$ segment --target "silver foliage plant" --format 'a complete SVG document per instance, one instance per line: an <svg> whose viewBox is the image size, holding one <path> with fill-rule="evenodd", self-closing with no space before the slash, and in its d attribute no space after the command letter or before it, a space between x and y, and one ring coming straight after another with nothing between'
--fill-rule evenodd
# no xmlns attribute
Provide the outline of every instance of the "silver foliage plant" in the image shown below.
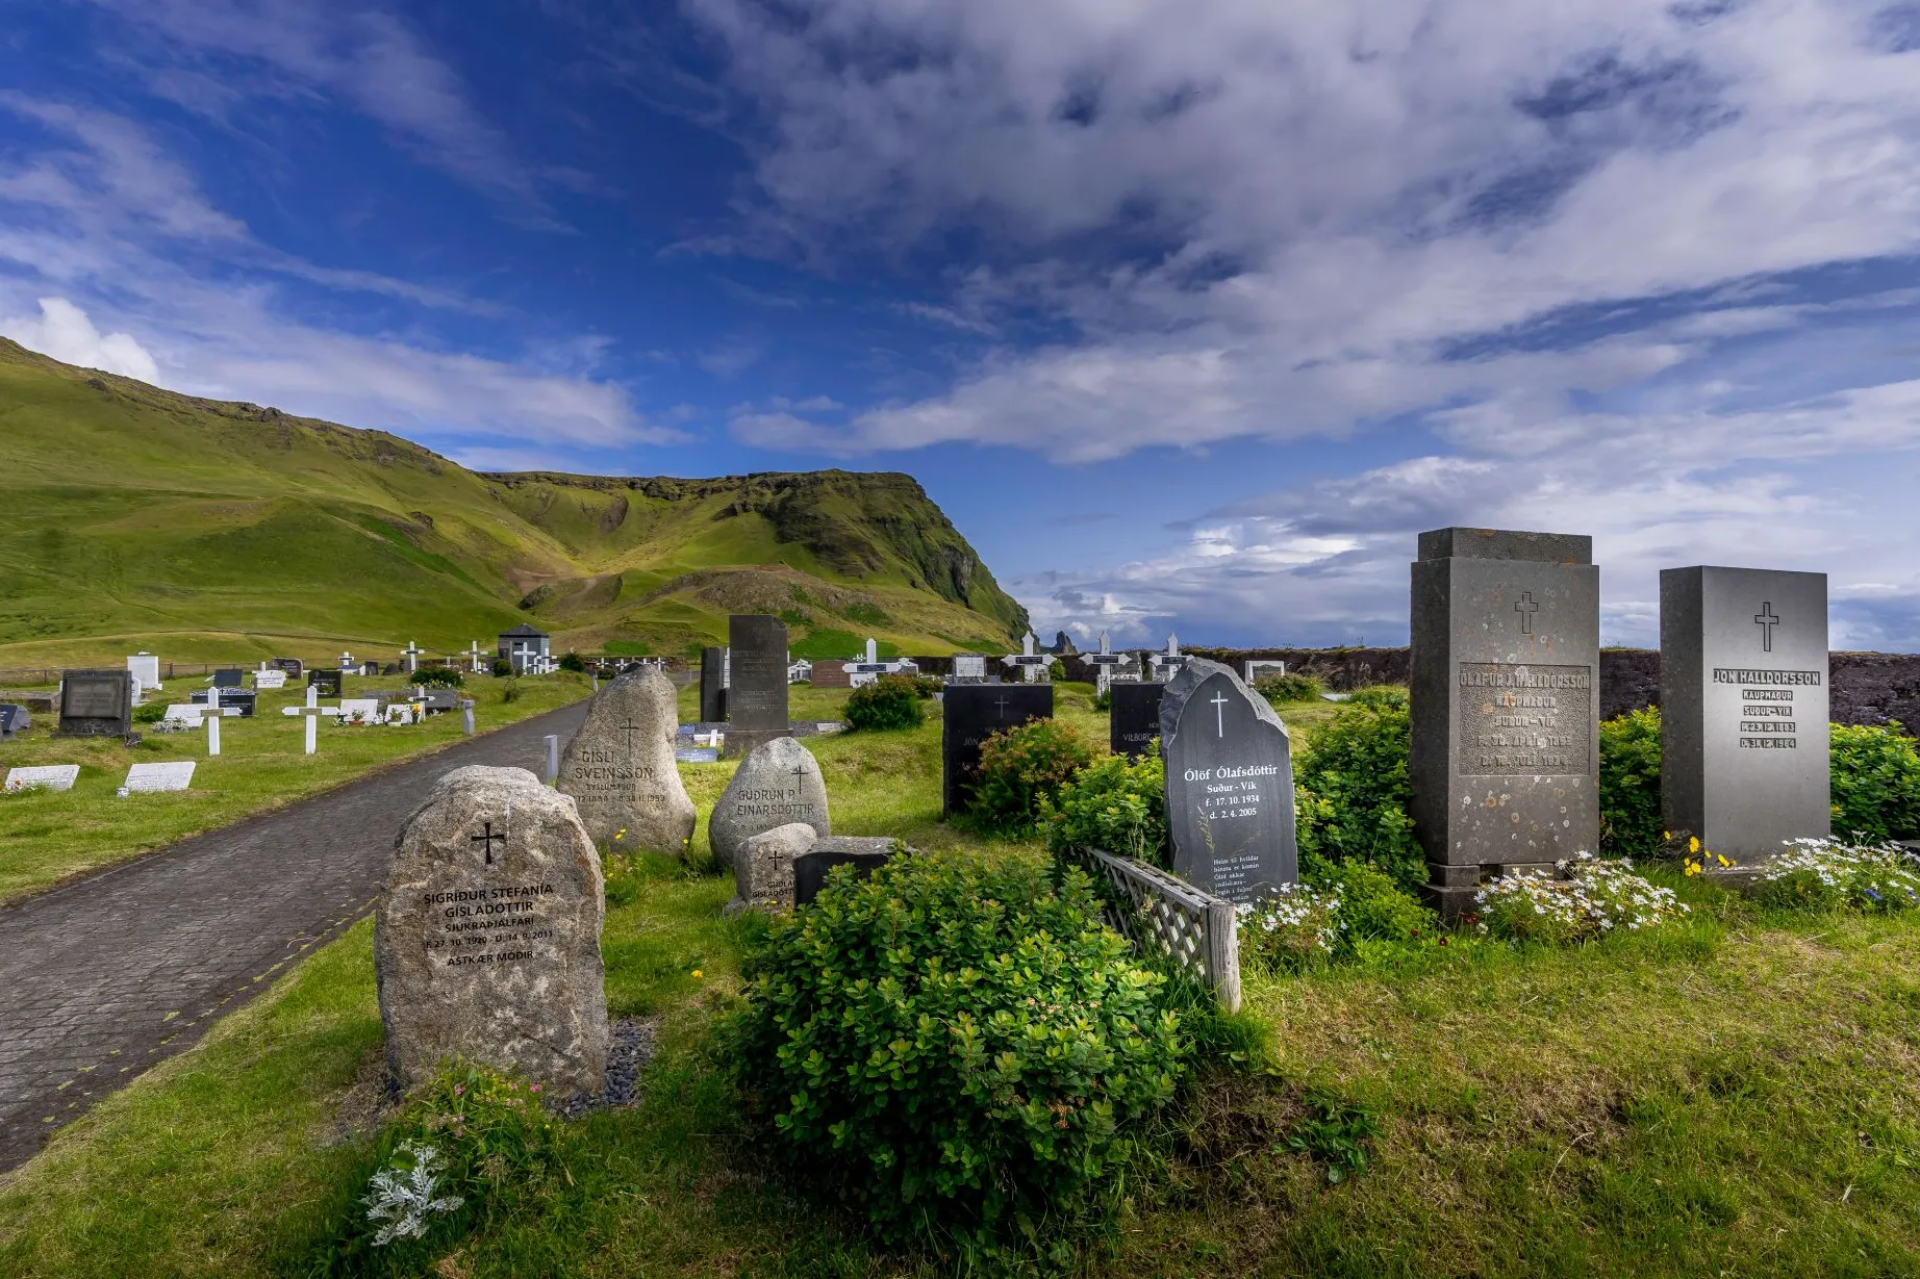
<svg viewBox="0 0 1920 1279"><path fill-rule="evenodd" d="M458 1196L434 1197L442 1158L435 1148L410 1139L401 1143L400 1153L411 1161L411 1167L398 1163L375 1173L370 1182L371 1193L361 1201L368 1207L368 1221L379 1227L372 1243L382 1247L398 1239L419 1238L427 1232L430 1216L455 1212L465 1202Z"/></svg>

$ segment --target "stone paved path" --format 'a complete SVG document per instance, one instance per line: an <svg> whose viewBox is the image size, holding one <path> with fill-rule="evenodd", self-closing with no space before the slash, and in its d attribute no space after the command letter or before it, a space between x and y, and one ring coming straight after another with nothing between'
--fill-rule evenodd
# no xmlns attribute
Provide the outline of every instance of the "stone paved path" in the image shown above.
<svg viewBox="0 0 1920 1279"><path fill-rule="evenodd" d="M198 837L0 910L0 1172L24 1162L56 1130L160 1060L193 1044L214 1020L254 996L301 955L335 935L370 909L399 825L441 773L466 764L518 765L542 774L547 733L569 740L586 713L584 702L511 726L258 818Z"/></svg>

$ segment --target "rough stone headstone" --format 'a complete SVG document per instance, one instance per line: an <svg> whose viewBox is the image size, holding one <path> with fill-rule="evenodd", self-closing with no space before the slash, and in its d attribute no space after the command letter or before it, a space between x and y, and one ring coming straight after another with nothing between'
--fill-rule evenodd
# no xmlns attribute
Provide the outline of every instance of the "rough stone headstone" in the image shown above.
<svg viewBox="0 0 1920 1279"><path fill-rule="evenodd" d="M702 651L700 682L699 718L703 721L716 722L726 720L726 650L720 646L705 646Z"/></svg>
<svg viewBox="0 0 1920 1279"><path fill-rule="evenodd" d="M58 734L74 736L125 736L130 733L133 702L133 675L127 670L82 669L63 671Z"/></svg>
<svg viewBox="0 0 1920 1279"><path fill-rule="evenodd" d="M196 761L171 761L166 762L134 764L130 767L121 789L128 793L145 793L183 791L189 788L196 766Z"/></svg>
<svg viewBox="0 0 1920 1279"><path fill-rule="evenodd" d="M727 700L729 726L724 747L730 756L743 757L764 742L788 734L789 690L787 679L787 627L779 617L761 615L735 615L730 617Z"/></svg>
<svg viewBox="0 0 1920 1279"><path fill-rule="evenodd" d="M1595 851L1598 837L1598 570L1592 563L1590 536L1450 528L1420 534L1418 560L1412 567L1412 647L1410 659L1412 813L1432 874L1431 896L1449 918L1469 909L1481 880L1518 868L1540 868L1580 851Z"/></svg>
<svg viewBox="0 0 1920 1279"><path fill-rule="evenodd" d="M70 791L79 775L80 766L76 764L64 765L15 767L8 772L4 789L10 792L34 788L39 788L54 791Z"/></svg>
<svg viewBox="0 0 1920 1279"><path fill-rule="evenodd" d="M1249 689L1228 666L1190 657L1163 687L1159 730L1166 775L1166 809L1175 873L1201 889L1237 903L1251 902L1299 879L1289 734L1270 704Z"/></svg>
<svg viewBox="0 0 1920 1279"><path fill-rule="evenodd" d="M695 828L696 811L680 779L673 751L677 724L677 692L671 680L652 667L635 667L609 683L590 699L585 720L564 752L556 782L559 790L575 798L588 833L601 846L642 849L678 854L684 852Z"/></svg>
<svg viewBox="0 0 1920 1279"><path fill-rule="evenodd" d="M315 690L318 696L336 699L342 696L343 672L337 669L315 669L307 673L307 686Z"/></svg>
<svg viewBox="0 0 1920 1279"><path fill-rule="evenodd" d="M993 734L1035 719L1050 719L1053 714L1053 688L1051 684L1021 685L1011 684L947 685L943 702L942 752L943 768L943 819L963 813L972 796L983 742Z"/></svg>
<svg viewBox="0 0 1920 1279"><path fill-rule="evenodd" d="M864 879L897 854L896 841L889 837L854 837L840 836L818 840L792 863L793 903L797 905L811 905L825 886L830 872L840 865L854 865L856 877Z"/></svg>
<svg viewBox="0 0 1920 1279"><path fill-rule="evenodd" d="M0 703L0 740L8 739L31 727L31 715L25 706L12 703Z"/></svg>
<svg viewBox="0 0 1920 1279"><path fill-rule="evenodd" d="M792 737L779 737L758 746L741 763L709 817L709 840L716 859L723 865L732 866L745 840L762 832L792 823L806 823L820 837L831 835L827 793L818 764L806 747Z"/></svg>
<svg viewBox="0 0 1920 1279"><path fill-rule="evenodd" d="M1661 777L1664 826L1699 837L1708 850L1732 858L1760 858L1779 851L1785 839L1823 837L1831 833L1827 577L1817 573L1697 566L1661 572Z"/></svg>
<svg viewBox="0 0 1920 1279"><path fill-rule="evenodd" d="M604 917L604 887L598 854L570 798L552 791L523 769L473 766L448 772L399 833L377 909L374 945L379 1004L386 1032L388 1068L403 1087L411 1086L450 1056L517 1070L561 1096L598 1094L604 1087L609 1037L600 938Z"/></svg>
<svg viewBox="0 0 1920 1279"><path fill-rule="evenodd" d="M1159 736L1160 705L1167 685L1159 683L1121 683L1113 683L1109 688L1110 748L1114 754L1138 758L1147 753L1154 739Z"/></svg>
<svg viewBox="0 0 1920 1279"><path fill-rule="evenodd" d="M803 821L781 825L760 832L743 841L733 861L737 897L724 908L729 915L750 909L775 910L793 906L795 899L795 861L813 847L819 837L813 827Z"/></svg>

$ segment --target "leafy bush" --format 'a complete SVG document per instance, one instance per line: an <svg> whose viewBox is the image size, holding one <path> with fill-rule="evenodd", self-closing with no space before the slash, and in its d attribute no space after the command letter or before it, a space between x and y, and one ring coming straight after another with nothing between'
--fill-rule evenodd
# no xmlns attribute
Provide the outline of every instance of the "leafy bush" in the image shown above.
<svg viewBox="0 0 1920 1279"><path fill-rule="evenodd" d="M1620 926L1633 931L1665 924L1689 912L1688 906L1678 903L1672 890L1658 887L1633 872L1629 859L1599 860L1586 852L1556 863L1557 878L1522 872L1500 877L1477 894L1483 932L1505 939L1564 945L1602 937Z"/></svg>
<svg viewBox="0 0 1920 1279"><path fill-rule="evenodd" d="M1042 817L1041 799L1057 802L1062 787L1093 760L1091 747L1076 728L1053 720L1038 720L994 734L983 742L971 812L983 828L1005 834L1031 833Z"/></svg>
<svg viewBox="0 0 1920 1279"><path fill-rule="evenodd" d="M1282 675L1263 677L1255 682L1254 690L1271 703L1276 705L1284 703L1317 700L1325 693L1324 683L1316 677L1302 673L1291 672Z"/></svg>
<svg viewBox="0 0 1920 1279"><path fill-rule="evenodd" d="M1415 889L1426 880L1425 856L1416 838L1410 813L1411 788L1409 779L1410 723L1406 693L1395 689L1371 689L1356 693L1302 749L1295 764L1298 841L1303 872L1310 878L1326 876L1334 866L1351 861L1373 862L1404 888Z"/></svg>
<svg viewBox="0 0 1920 1279"><path fill-rule="evenodd" d="M1164 765L1156 748L1135 761L1123 756L1110 756L1076 773L1061 787L1057 797L1042 796L1038 802L1041 823L1051 848L1057 852L1073 847L1091 847L1167 868L1171 866L1169 831L1165 815Z"/></svg>
<svg viewBox="0 0 1920 1279"><path fill-rule="evenodd" d="M1325 1164L1327 1183L1337 1185L1351 1176L1366 1173L1370 1163L1370 1145L1381 1134L1377 1115L1364 1105L1324 1090L1315 1090L1305 1099L1309 1115L1296 1125L1286 1140L1287 1148L1309 1155Z"/></svg>
<svg viewBox="0 0 1920 1279"><path fill-rule="evenodd" d="M377 1166L352 1218L313 1268L318 1273L390 1268L393 1272L416 1273L466 1233L551 1192L555 1179L564 1177L553 1120L544 1103L540 1085L481 1065L457 1061L447 1063L410 1095L398 1117L383 1133L376 1149Z"/></svg>
<svg viewBox="0 0 1920 1279"><path fill-rule="evenodd" d="M1131 961L1127 942L1103 924L1088 877L1070 870L1053 886L1039 867L934 856L895 859L861 882L841 873L811 908L773 921L746 961L747 1003L728 1035L740 1085L772 1113L780 1143L802 1165L862 1207L886 1237L956 1235L975 1256L1000 1249L1016 1229L1099 1215L1138 1141L1140 1121L1171 1099L1189 1053L1179 1016L1162 1005L1166 980Z"/></svg>
<svg viewBox="0 0 1920 1279"><path fill-rule="evenodd" d="M1832 830L1864 844L1920 836L1920 759L1913 742L1896 722L1884 727L1831 727L1831 780Z"/></svg>
<svg viewBox="0 0 1920 1279"><path fill-rule="evenodd" d="M584 673L586 669L584 660L578 652L569 650L560 657L557 664L559 669L577 673Z"/></svg>
<svg viewBox="0 0 1920 1279"><path fill-rule="evenodd" d="M165 719L169 708L167 704L161 703L152 703L134 708L131 717L133 722L143 724L156 724Z"/></svg>
<svg viewBox="0 0 1920 1279"><path fill-rule="evenodd" d="M1361 941L1408 941L1435 934L1438 924L1437 916L1387 872L1369 863L1349 860L1336 868L1327 885L1338 895L1343 936L1348 945Z"/></svg>
<svg viewBox="0 0 1920 1279"><path fill-rule="evenodd" d="M1067 681L1067 671L1063 661L1056 659L1048 664L1048 676L1050 681L1057 683Z"/></svg>
<svg viewBox="0 0 1920 1279"><path fill-rule="evenodd" d="M1661 759L1662 755L1660 710L1650 706L1600 723L1599 795L1602 850L1611 855L1650 855L1662 845Z"/></svg>
<svg viewBox="0 0 1920 1279"><path fill-rule="evenodd" d="M511 664L505 657L496 657L491 661L490 670L493 677L502 678L513 676L513 669Z"/></svg>
<svg viewBox="0 0 1920 1279"><path fill-rule="evenodd" d="M931 700L934 696L943 692L945 687L944 681L938 678L918 675L908 676L903 674L902 678L908 678L912 680L917 696L923 700Z"/></svg>
<svg viewBox="0 0 1920 1279"><path fill-rule="evenodd" d="M1920 905L1920 860L1897 845L1852 845L1829 839L1792 840L1790 850L1772 857L1761 870L1756 895L1768 905L1822 909L1846 907L1873 912L1889 913Z"/></svg>
<svg viewBox="0 0 1920 1279"><path fill-rule="evenodd" d="M415 685L425 687L463 687L464 677L458 669L445 666L423 667L413 675L412 681Z"/></svg>
<svg viewBox="0 0 1920 1279"><path fill-rule="evenodd" d="M915 678L902 674L889 674L852 691L847 702L845 714L850 729L858 731L883 731L916 728L924 722L924 712Z"/></svg>

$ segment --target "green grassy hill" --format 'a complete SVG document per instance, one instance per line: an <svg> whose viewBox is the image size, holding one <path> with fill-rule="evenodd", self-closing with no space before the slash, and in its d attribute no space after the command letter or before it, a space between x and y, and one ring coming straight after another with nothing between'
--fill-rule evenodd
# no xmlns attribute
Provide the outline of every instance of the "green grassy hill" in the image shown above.
<svg viewBox="0 0 1920 1279"><path fill-rule="evenodd" d="M247 660L276 653L325 658L345 644L374 657L411 639L432 651L455 651L524 620L554 634L558 650L676 653L703 642L723 642L729 612L766 611L786 616L797 652L836 656L871 634L891 648L931 653L1003 644L1027 626L1026 612L1000 589L971 547L910 476L832 471L692 480L473 473L407 440L247 405L209 401L58 363L0 338L0 667L117 659L136 645L178 660Z"/></svg>

